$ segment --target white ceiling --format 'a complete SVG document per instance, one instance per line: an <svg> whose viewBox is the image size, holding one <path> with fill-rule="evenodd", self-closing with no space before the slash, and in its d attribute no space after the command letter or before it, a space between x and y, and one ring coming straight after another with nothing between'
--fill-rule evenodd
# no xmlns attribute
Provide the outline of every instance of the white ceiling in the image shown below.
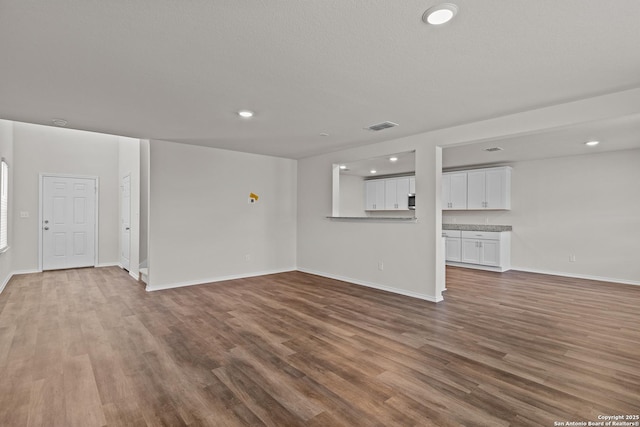
<svg viewBox="0 0 640 427"><path fill-rule="evenodd" d="M393 153L380 157L343 163L341 164L347 168L340 172L345 175L350 175L368 178L373 178L388 175L406 174L415 172L415 152L411 151L412 152ZM371 170L376 170L375 174L371 174ZM390 161L394 157L398 159L395 161Z"/></svg>
<svg viewBox="0 0 640 427"><path fill-rule="evenodd" d="M507 163L555 157L571 156L621 150L640 149L640 114L552 129L547 131L476 142L468 145L451 146L443 148L442 159L443 169ZM585 142L595 140L601 143L593 147L586 146ZM486 152L485 148L500 147L504 151Z"/></svg>
<svg viewBox="0 0 640 427"><path fill-rule="evenodd" d="M420 15L438 1L342 0L303 1L127 0L0 0L0 118L50 125L52 118L65 118L73 128L145 138L161 139L294 158L380 141L640 86L640 0L617 0L612 4L598 0L455 0L460 10L454 21L439 27L424 25ZM362 128L387 119L401 126L375 133ZM252 120L240 120L234 112L244 108L256 111Z"/></svg>

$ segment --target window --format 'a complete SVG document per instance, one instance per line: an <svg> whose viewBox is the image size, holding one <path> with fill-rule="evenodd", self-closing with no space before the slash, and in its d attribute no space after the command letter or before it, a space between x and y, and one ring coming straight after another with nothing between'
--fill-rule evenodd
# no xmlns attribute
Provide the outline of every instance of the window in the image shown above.
<svg viewBox="0 0 640 427"><path fill-rule="evenodd" d="M8 182L8 165L4 158L0 161L0 253L5 252L8 248L8 191L9 187Z"/></svg>

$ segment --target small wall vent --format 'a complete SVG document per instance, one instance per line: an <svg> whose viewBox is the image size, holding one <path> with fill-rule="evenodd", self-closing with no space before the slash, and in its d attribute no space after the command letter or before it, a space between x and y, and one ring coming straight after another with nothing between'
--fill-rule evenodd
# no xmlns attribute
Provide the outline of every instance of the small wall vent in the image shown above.
<svg viewBox="0 0 640 427"><path fill-rule="evenodd" d="M398 124L393 122L386 121L381 123L380 123L369 126L365 129L372 131L379 131L390 128L398 126Z"/></svg>
<svg viewBox="0 0 640 427"><path fill-rule="evenodd" d="M484 151L490 152L503 151L503 148L499 147L491 147L489 148L485 148Z"/></svg>

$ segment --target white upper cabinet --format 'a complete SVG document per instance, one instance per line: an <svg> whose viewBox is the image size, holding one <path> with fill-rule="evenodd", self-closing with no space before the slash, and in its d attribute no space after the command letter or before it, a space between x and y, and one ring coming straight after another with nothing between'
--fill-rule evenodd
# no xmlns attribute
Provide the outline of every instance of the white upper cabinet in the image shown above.
<svg viewBox="0 0 640 427"><path fill-rule="evenodd" d="M400 178L393 178L385 179L385 210L408 210L408 197L410 186L409 177L402 177Z"/></svg>
<svg viewBox="0 0 640 427"><path fill-rule="evenodd" d="M415 194L415 177L410 177L409 180L409 193L411 194Z"/></svg>
<svg viewBox="0 0 640 427"><path fill-rule="evenodd" d="M368 210L385 210L385 185L384 180L370 180L365 182L365 200L366 198L365 209Z"/></svg>
<svg viewBox="0 0 640 427"><path fill-rule="evenodd" d="M467 171L467 209L472 210L502 209L507 210L511 208L511 199L510 195L511 185L511 167L500 167L496 168L491 168Z"/></svg>
<svg viewBox="0 0 640 427"><path fill-rule="evenodd" d="M411 180L415 177L406 177L390 178L369 180L365 181L365 200L366 198L365 209L368 211L381 210L409 210L408 203L408 196L411 191Z"/></svg>
<svg viewBox="0 0 640 427"><path fill-rule="evenodd" d="M463 210L467 209L467 173L465 172L442 173L442 210Z"/></svg>

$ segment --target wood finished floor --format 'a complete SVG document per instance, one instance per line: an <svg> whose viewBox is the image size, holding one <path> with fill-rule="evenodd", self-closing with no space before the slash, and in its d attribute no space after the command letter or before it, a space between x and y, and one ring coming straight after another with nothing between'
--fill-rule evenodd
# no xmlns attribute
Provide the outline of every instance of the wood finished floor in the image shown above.
<svg viewBox="0 0 640 427"><path fill-rule="evenodd" d="M214 425L237 426L425 426L472 425L501 426L554 425L554 421L597 421L598 415L640 414L640 287L513 272L501 274L449 267L446 301L436 304L296 272L150 293L117 267L49 272L14 277L0 296L0 426L149 426Z"/></svg>

